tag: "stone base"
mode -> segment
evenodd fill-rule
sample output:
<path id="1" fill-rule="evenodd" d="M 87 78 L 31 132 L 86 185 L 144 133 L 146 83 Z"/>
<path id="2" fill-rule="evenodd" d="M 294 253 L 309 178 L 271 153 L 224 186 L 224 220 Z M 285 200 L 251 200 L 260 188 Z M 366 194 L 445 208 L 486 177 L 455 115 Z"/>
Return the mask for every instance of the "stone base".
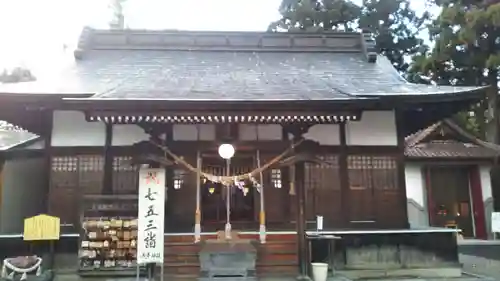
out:
<path id="1" fill-rule="evenodd" d="M 449 267 L 447 268 L 432 268 L 410 269 L 401 269 L 379 270 L 337 270 L 336 273 L 337 274 L 344 276 L 350 279 L 382 278 L 399 278 L 403 279 L 418 278 L 459 278 L 462 276 L 462 272 L 461 268 L 455 267 Z"/>
<path id="2" fill-rule="evenodd" d="M 297 276 L 295 280 L 300 281 L 312 281 L 312 279 L 308 276 L 302 275 L 298 275 L 300 276 Z"/>
<path id="3" fill-rule="evenodd" d="M 219 276 L 215 277 L 202 277 L 198 278 L 198 281 L 240 281 L 257 281 L 257 278 L 255 277 L 246 277 L 224 276 Z"/>

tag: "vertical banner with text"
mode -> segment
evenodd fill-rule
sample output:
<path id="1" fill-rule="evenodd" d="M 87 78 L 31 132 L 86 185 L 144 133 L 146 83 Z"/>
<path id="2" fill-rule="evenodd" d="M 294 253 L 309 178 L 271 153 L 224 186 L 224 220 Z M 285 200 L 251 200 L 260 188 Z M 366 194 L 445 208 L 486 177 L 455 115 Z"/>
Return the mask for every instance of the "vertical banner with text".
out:
<path id="1" fill-rule="evenodd" d="M 165 169 L 157 169 L 141 168 L 139 172 L 138 211 L 138 230 L 137 253 L 137 264 L 155 263 L 163 264 L 164 260 L 164 237 L 165 195 Z"/>

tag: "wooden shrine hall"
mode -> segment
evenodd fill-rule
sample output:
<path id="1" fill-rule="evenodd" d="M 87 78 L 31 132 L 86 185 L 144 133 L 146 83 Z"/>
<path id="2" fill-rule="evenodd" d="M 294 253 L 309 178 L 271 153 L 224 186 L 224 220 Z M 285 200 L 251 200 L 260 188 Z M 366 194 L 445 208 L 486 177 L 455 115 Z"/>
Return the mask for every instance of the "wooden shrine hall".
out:
<path id="1" fill-rule="evenodd" d="M 195 32 L 130 30 L 100 30 L 84 28 L 73 60 L 50 80 L 0 86 L 0 118 L 42 137 L 43 153 L 32 157 L 43 157 L 46 179 L 33 188 L 43 189 L 44 212 L 60 217 L 68 237 L 77 237 L 86 217 L 133 217 L 140 166 L 164 167 L 166 171 L 165 264 L 166 273 L 177 276 L 195 276 L 199 267 L 196 242 L 214 238 L 215 232 L 230 227 L 240 235 L 258 242 L 257 275 L 264 276 L 276 274 L 307 275 L 309 261 L 316 259 L 310 252 L 309 237 L 317 231 L 316 216 L 323 216 L 324 222 L 322 233 L 340 236 L 331 265 L 340 270 L 387 268 L 387 263 L 380 265 L 376 255 L 394 256 L 391 267 L 396 270 L 446 267 L 453 276 L 460 273 L 453 229 L 413 229 L 409 227 L 404 172 L 404 137 L 437 121 L 450 116 L 483 98 L 486 87 L 458 87 L 409 84 L 401 77 L 385 57 L 378 54 L 370 34 L 350 33 L 306 34 L 298 33 Z M 231 147 L 220 152 L 223 144 Z"/>

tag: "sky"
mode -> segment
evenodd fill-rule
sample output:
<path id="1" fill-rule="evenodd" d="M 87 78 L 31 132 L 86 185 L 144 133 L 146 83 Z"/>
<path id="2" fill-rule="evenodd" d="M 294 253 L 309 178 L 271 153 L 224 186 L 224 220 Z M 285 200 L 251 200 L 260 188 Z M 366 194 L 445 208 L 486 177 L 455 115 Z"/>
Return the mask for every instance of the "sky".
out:
<path id="1" fill-rule="evenodd" d="M 28 67 L 36 73 L 46 71 L 48 66 L 56 66 L 72 59 L 72 53 L 80 32 L 85 25 L 106 28 L 112 13 L 107 7 L 110 0 L 0 0 L 0 69 L 18 66 Z M 126 26 L 130 28 L 147 29 L 215 30 L 234 31 L 262 31 L 266 30 L 270 22 L 279 19 L 278 8 L 282 0 L 128 0 L 125 5 Z M 424 0 L 413 0 L 412 4 L 417 11 L 425 11 Z"/>

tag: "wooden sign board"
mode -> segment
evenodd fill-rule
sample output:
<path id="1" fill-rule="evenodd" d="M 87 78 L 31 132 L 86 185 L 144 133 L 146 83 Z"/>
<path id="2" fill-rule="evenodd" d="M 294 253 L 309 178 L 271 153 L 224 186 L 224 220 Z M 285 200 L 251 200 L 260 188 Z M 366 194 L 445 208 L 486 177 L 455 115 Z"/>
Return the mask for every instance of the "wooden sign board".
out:
<path id="1" fill-rule="evenodd" d="M 60 236 L 60 218 L 42 214 L 30 218 L 26 218 L 24 222 L 24 231 L 23 235 L 25 241 L 56 240 L 59 240 Z"/>

